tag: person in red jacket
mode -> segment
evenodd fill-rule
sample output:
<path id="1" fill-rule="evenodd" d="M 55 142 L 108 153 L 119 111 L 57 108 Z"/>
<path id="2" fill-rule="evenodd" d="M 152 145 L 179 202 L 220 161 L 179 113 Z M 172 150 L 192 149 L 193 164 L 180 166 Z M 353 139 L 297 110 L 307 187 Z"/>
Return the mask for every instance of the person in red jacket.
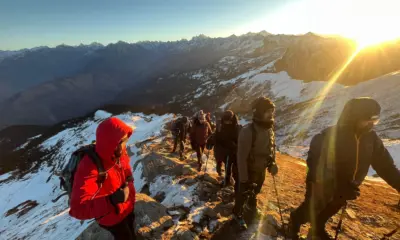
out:
<path id="1" fill-rule="evenodd" d="M 74 181 L 71 195 L 70 214 L 73 217 L 82 220 L 91 219 L 95 218 L 101 227 L 111 232 L 116 240 L 123 239 L 129 240 L 136 239 L 133 225 L 134 221 L 135 187 L 134 189 L 132 171 L 130 165 L 130 160 L 126 150 L 126 143 L 133 132 L 133 129 L 117 118 L 112 117 L 103 121 L 98 127 L 96 133 L 96 152 L 101 160 L 104 168 L 107 173 L 106 178 L 102 184 L 97 184 L 98 176 L 98 171 L 96 166 L 87 155 L 81 161 L 74 177 Z"/>

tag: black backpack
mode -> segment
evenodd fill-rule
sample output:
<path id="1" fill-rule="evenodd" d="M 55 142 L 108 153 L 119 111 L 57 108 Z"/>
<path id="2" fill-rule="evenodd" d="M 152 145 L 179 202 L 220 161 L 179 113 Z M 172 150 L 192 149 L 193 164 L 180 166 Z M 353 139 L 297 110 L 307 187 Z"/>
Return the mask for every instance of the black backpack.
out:
<path id="1" fill-rule="evenodd" d="M 61 173 L 60 180 L 60 188 L 66 192 L 56 198 L 53 202 L 55 202 L 61 197 L 65 195 L 69 195 L 69 199 L 68 203 L 70 204 L 71 195 L 73 186 L 74 178 L 77 168 L 80 162 L 84 157 L 86 155 L 90 156 L 89 157 L 97 167 L 99 173 L 97 183 L 100 187 L 105 180 L 107 176 L 107 172 L 105 171 L 100 158 L 95 150 L 95 143 L 88 145 L 84 146 L 73 152 L 68 162 L 64 168 Z"/>

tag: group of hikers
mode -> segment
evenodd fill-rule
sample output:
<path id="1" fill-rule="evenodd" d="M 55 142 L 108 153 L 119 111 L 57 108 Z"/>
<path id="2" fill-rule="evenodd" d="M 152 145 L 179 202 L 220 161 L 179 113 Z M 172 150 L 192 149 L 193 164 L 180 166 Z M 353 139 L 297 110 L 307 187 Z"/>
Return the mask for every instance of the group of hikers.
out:
<path id="1" fill-rule="evenodd" d="M 289 235 L 290 239 L 298 239 L 298 233 L 302 224 L 310 222 L 313 236 L 317 239 L 332 239 L 325 229 L 327 221 L 350 201 L 360 197 L 360 186 L 367 174 L 371 165 L 379 176 L 400 193 L 400 172 L 396 167 L 392 158 L 373 128 L 379 121 L 381 106 L 372 98 L 358 98 L 348 101 L 336 125 L 327 128 L 312 138 L 307 160 L 306 192 L 304 202 L 290 214 Z M 234 178 L 235 200 L 233 218 L 241 228 L 246 228 L 246 223 L 243 218 L 245 204 L 250 211 L 257 211 L 257 196 L 260 192 L 267 172 L 273 176 L 278 175 L 278 165 L 275 158 L 275 141 L 274 124 L 275 104 L 267 97 L 260 97 L 252 103 L 252 122 L 242 127 L 239 123 L 237 115 L 232 111 L 225 111 L 214 125 L 211 121 L 211 116 L 200 111 L 191 118 L 182 117 L 175 122 L 173 130 L 175 138 L 173 152 L 179 149 L 180 158 L 184 160 L 185 142 L 188 135 L 192 148 L 197 153 L 198 171 L 202 170 L 202 156 L 206 148 L 211 149 L 213 145 L 217 172 L 222 177 L 222 165 L 225 169 L 225 177 L 222 183 L 225 187 L 231 184 L 231 174 Z M 136 239 L 133 225 L 134 217 L 135 191 L 131 169 L 125 145 L 133 130 L 119 119 L 112 117 L 105 120 L 97 127 L 96 142 L 91 154 L 85 154 L 75 172 L 70 197 L 70 215 L 82 220 L 95 218 L 100 226 L 110 231 L 116 239 Z M 101 167 L 92 158 L 93 152 L 101 162 Z"/>

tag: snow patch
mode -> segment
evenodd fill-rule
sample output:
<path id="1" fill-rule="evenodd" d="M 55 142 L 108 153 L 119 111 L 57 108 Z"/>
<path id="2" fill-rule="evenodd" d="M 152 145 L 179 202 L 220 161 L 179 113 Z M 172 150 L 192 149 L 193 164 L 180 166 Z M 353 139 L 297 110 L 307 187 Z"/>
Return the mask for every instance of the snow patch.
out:
<path id="1" fill-rule="evenodd" d="M 194 203 L 199 201 L 197 196 L 194 194 L 197 188 L 198 184 L 193 185 L 188 187 L 184 185 L 181 185 L 175 182 L 171 176 L 161 175 L 156 178 L 153 183 L 150 183 L 149 190 L 151 194 L 151 197 L 155 197 L 157 194 L 164 193 L 165 197 L 162 204 L 168 208 L 172 207 L 181 206 L 188 207 L 190 208 Z"/>
<path id="2" fill-rule="evenodd" d="M 95 120 L 103 120 L 112 116 L 113 115 L 107 112 L 102 110 L 99 110 L 95 112 L 94 117 Z"/>

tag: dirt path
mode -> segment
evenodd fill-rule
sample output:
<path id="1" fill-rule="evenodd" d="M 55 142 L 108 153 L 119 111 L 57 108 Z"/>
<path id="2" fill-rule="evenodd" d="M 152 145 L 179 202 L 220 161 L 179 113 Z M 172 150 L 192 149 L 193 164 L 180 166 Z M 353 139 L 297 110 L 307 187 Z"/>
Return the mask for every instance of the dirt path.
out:
<path id="1" fill-rule="evenodd" d="M 339 235 L 339 239 L 381 239 L 387 233 L 396 228 L 400 221 L 400 209 L 396 206 L 399 200 L 399 196 L 394 189 L 390 188 L 386 183 L 366 180 L 361 187 L 361 194 L 360 198 L 349 203 L 348 213 L 343 223 L 343 232 Z M 280 170 L 276 179 L 279 195 L 283 211 L 284 220 L 288 221 L 290 211 L 297 207 L 304 200 L 305 186 L 304 184 L 305 180 L 306 169 L 304 161 L 285 155 L 277 154 L 277 160 Z M 276 194 L 273 188 L 273 182 L 272 177 L 267 175 L 261 194 L 258 197 L 258 205 L 263 212 L 274 210 L 276 211 L 277 202 Z M 241 233 L 237 231 L 235 226 L 225 226 L 215 235 L 213 239 L 252 239 L 270 239 L 265 237 L 260 236 L 256 238 L 254 236 L 258 228 L 258 221 L 256 220 L 246 233 Z M 327 228 L 333 237 L 335 228 L 339 219 L 338 213 L 331 220 Z M 308 226 L 302 228 L 302 235 L 307 235 L 308 230 Z M 396 234 L 389 239 L 400 239 L 400 232 Z"/>
<path id="2" fill-rule="evenodd" d="M 400 210 L 397 206 L 400 197 L 395 190 L 388 186 L 386 183 L 372 180 L 365 180 L 361 188 L 361 195 L 359 199 L 349 202 L 348 209 L 343 225 L 343 230 L 338 239 L 351 239 L 358 240 L 369 239 L 378 240 L 397 227 L 400 223 Z M 290 212 L 300 205 L 304 198 L 305 188 L 306 165 L 303 160 L 284 155 L 277 153 L 277 162 L 279 166 L 279 173 L 276 178 L 276 182 L 282 208 L 284 221 L 288 222 Z M 249 223 L 249 230 L 244 232 L 238 231 L 236 225 L 229 222 L 225 224 L 220 230 L 216 232 L 212 238 L 216 240 L 223 239 L 272 239 L 268 237 L 264 237 L 258 233 L 259 225 L 259 220 L 255 219 L 252 223 Z M 264 213 L 273 211 L 275 215 L 280 220 L 277 207 L 278 206 L 276 194 L 274 190 L 272 177 L 267 174 L 262 191 L 258 197 L 258 204 L 260 211 Z M 327 230 L 334 236 L 335 227 L 339 219 L 339 213 L 328 222 Z M 153 146 L 155 151 L 168 151 L 171 145 L 167 141 L 166 143 Z M 207 171 L 215 171 L 214 157 L 211 153 Z M 190 160 L 186 160 L 187 164 L 197 166 L 194 155 Z M 307 236 L 309 226 L 302 227 L 301 235 Z M 400 231 L 389 239 L 400 240 Z M 187 148 L 187 157 L 190 158 L 193 152 Z"/>

